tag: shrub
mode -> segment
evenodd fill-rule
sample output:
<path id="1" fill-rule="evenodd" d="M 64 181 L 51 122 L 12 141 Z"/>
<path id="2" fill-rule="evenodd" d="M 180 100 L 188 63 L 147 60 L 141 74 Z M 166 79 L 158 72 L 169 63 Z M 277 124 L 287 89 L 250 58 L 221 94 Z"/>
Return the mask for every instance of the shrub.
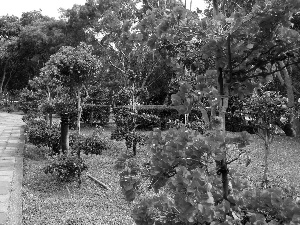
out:
<path id="1" fill-rule="evenodd" d="M 139 117 L 139 115 L 133 112 L 129 109 L 125 107 L 120 107 L 122 108 L 116 108 L 113 110 L 115 118 L 116 128 L 111 134 L 111 139 L 117 140 L 118 141 L 125 140 L 126 147 L 128 148 L 132 148 L 133 150 L 133 154 L 136 155 L 136 147 L 138 143 L 143 145 L 145 138 L 145 136 L 140 133 L 136 131 L 137 124 L 137 120 Z"/>
<path id="2" fill-rule="evenodd" d="M 138 114 L 154 115 L 158 117 L 160 120 L 156 125 L 155 127 L 159 127 L 159 128 L 163 129 L 167 128 L 167 124 L 169 121 L 169 120 L 173 121 L 177 119 L 179 119 L 179 115 L 176 109 L 174 109 L 174 108 L 162 105 L 153 105 L 149 106 L 138 106 L 137 108 Z M 144 129 L 145 129 L 147 124 L 145 124 Z M 151 127 L 150 127 L 146 129 L 151 129 Z"/>
<path id="3" fill-rule="evenodd" d="M 160 105 L 138 105 L 137 107 L 136 105 L 138 115 L 136 119 L 137 128 L 143 130 L 151 130 L 156 127 L 163 129 L 165 129 L 169 128 L 170 121 L 174 121 L 179 120 L 184 123 L 184 115 L 179 115 L 177 110 L 173 107 L 172 106 Z M 195 109 L 190 112 L 189 117 L 189 122 L 202 121 L 201 116 L 201 111 Z M 115 116 L 115 122 L 118 123 L 118 116 L 116 116 L 122 107 L 120 107 L 112 109 Z M 131 106 L 124 106 L 125 108 L 129 108 Z"/>
<path id="4" fill-rule="evenodd" d="M 110 106 L 108 105 L 99 105 L 91 104 L 87 104 L 83 106 L 82 119 L 85 123 L 92 124 L 98 124 L 102 126 L 107 125 L 109 121 L 110 110 Z"/>
<path id="5" fill-rule="evenodd" d="M 31 121 L 27 123 L 26 131 L 27 133 L 28 142 L 38 147 L 48 147 L 51 152 L 51 154 L 58 154 L 60 150 L 60 125 L 57 123 L 55 123 L 50 127 L 45 120 L 41 119 L 37 119 L 33 120 L 29 120 Z"/>
<path id="6" fill-rule="evenodd" d="M 101 138 L 102 130 L 98 128 L 91 134 L 93 135 L 79 135 L 76 133 L 71 134 L 70 137 L 70 146 L 72 150 L 77 152 L 79 150 L 85 154 L 87 155 L 89 154 L 93 154 L 98 155 L 102 154 L 102 151 L 108 149 L 108 141 L 105 139 Z"/>
<path id="7" fill-rule="evenodd" d="M 128 88 L 124 88 L 120 90 L 116 95 L 114 99 L 114 105 L 117 106 L 122 106 L 130 104 L 130 102 L 132 94 L 132 90 L 129 90 Z"/>
<path id="8" fill-rule="evenodd" d="M 28 125 L 32 122 L 34 122 L 34 120 L 39 119 L 43 118 L 42 117 L 42 114 L 37 112 L 31 111 L 29 111 L 29 112 L 25 114 L 22 118 L 23 122 L 24 122 Z"/>
<path id="9" fill-rule="evenodd" d="M 25 114 L 28 113 L 30 111 L 38 111 L 39 99 L 38 95 L 32 91 L 31 91 L 26 88 L 25 89 L 24 88 L 20 94 L 19 107 L 20 111 L 21 109 Z"/>
<path id="10" fill-rule="evenodd" d="M 139 114 L 137 118 L 137 129 L 144 130 L 151 130 L 156 127 L 161 127 L 161 123 L 160 119 L 157 115 L 153 115 L 144 113 L 140 114 Z"/>
<path id="11" fill-rule="evenodd" d="M 47 174 L 49 173 L 55 175 L 58 181 L 63 182 L 68 182 L 72 181 L 82 173 L 80 172 L 82 172 L 88 168 L 86 164 L 84 163 L 82 158 L 78 158 L 77 156 L 73 155 L 68 155 L 70 156 L 64 155 L 57 155 L 59 156 L 55 156 L 51 159 L 50 160 L 49 165 L 44 168 L 44 172 Z"/>

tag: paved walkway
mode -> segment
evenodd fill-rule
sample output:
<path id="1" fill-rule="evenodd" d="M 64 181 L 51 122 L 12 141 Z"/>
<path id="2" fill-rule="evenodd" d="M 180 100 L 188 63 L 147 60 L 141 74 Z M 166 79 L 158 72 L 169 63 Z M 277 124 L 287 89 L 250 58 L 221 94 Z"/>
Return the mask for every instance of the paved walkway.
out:
<path id="1" fill-rule="evenodd" d="M 23 160 L 24 138 L 22 125 L 24 125 L 22 119 L 22 115 L 18 115 L 11 113 L 6 113 L 0 112 L 0 225 L 22 225 L 22 204 L 21 191 L 22 187 L 23 167 Z"/>

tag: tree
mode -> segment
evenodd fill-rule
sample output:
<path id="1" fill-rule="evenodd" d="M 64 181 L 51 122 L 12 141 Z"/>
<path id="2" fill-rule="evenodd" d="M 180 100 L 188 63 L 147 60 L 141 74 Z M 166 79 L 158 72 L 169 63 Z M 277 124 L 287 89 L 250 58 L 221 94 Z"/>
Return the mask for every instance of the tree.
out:
<path id="1" fill-rule="evenodd" d="M 77 102 L 77 129 L 80 134 L 80 122 L 83 104 L 88 96 L 88 86 L 96 76 L 100 65 L 98 58 L 92 54 L 92 47 L 85 44 L 86 43 L 81 43 L 78 47 L 65 46 L 60 48 L 58 52 L 50 57 L 49 61 L 46 64 L 41 70 L 41 73 L 47 77 L 54 78 L 60 82 L 62 86 L 66 87 L 70 91 L 69 95 L 76 98 Z"/>
<path id="2" fill-rule="evenodd" d="M 1 59 L 2 67 L 6 69 L 1 72 L 3 83 L 2 89 L 13 90 L 20 90 L 28 85 L 28 81 L 38 75 L 40 69 L 49 58 L 51 54 L 54 54 L 62 46 L 66 44 L 65 25 L 66 25 L 64 21 L 51 18 L 42 15 L 40 11 L 24 12 L 19 20 L 19 17 L 9 16 L 5 16 L 1 18 L 0 26 L 1 28 L 1 46 L 3 54 Z"/>
<path id="3" fill-rule="evenodd" d="M 40 76 L 35 77 L 31 80 L 29 82 L 30 87 L 34 90 L 37 96 L 40 96 L 40 109 L 46 116 L 46 120 L 47 124 L 49 121 L 50 128 L 52 125 L 52 115 L 55 111 L 55 100 L 60 97 L 59 95 L 63 87 L 62 86 L 61 82 L 54 77 L 52 77 L 48 76 L 48 74 L 41 72 Z"/>
<path id="4" fill-rule="evenodd" d="M 264 164 L 263 183 L 266 187 L 268 184 L 268 157 L 270 153 L 270 145 L 272 141 L 275 134 L 275 125 L 276 121 L 280 121 L 282 117 L 286 117 L 289 113 L 287 110 L 287 98 L 283 97 L 277 93 L 273 91 L 268 91 L 262 92 L 258 89 L 250 98 L 246 98 L 244 102 L 242 112 L 239 112 L 244 116 L 246 116 L 251 124 L 255 129 L 258 136 L 264 141 L 265 147 L 264 152 L 265 150 Z"/>
<path id="5" fill-rule="evenodd" d="M 1 51 L 0 56 L 0 62 L 1 68 L 0 75 L 1 73 L 0 91 L 1 97 L 3 92 L 3 91 L 7 85 L 11 78 L 13 73 L 15 72 L 14 69 L 17 63 L 16 64 L 17 50 L 17 44 L 18 36 L 21 30 L 21 25 L 17 17 L 13 16 L 2 16 L 0 19 L 0 47 Z"/>
<path id="6" fill-rule="evenodd" d="M 155 130 L 148 140 L 153 154 L 148 166 L 149 171 L 148 176 L 152 188 L 157 192 L 157 196 L 149 195 L 138 203 L 133 211 L 133 216 L 137 224 L 151 224 L 155 223 L 166 224 L 240 224 L 247 220 L 252 223 L 265 223 L 268 216 L 273 224 L 279 221 L 284 224 L 293 223 L 297 217 L 297 213 L 286 214 L 282 211 L 290 211 L 297 203 L 287 199 L 282 200 L 281 190 L 267 189 L 261 191 L 251 186 L 239 175 L 231 171 L 228 165 L 245 153 L 244 148 L 249 143 L 246 133 L 241 133 L 239 137 L 230 137 L 225 134 L 225 113 L 227 106 L 228 95 L 237 95 L 241 98 L 245 97 L 252 93 L 254 88 L 265 82 L 275 73 L 283 70 L 291 64 L 299 63 L 297 58 L 292 58 L 286 55 L 286 51 L 294 51 L 300 34 L 290 29 L 289 15 L 298 10 L 300 6 L 300 1 L 273 1 L 257 1 L 248 13 L 242 10 L 232 13 L 229 17 L 219 11 L 218 2 L 214 1 L 214 16 L 200 19 L 197 14 L 186 9 L 179 4 L 171 10 L 162 10 L 161 17 L 155 15 L 156 8 L 152 7 L 145 17 L 152 18 L 157 26 L 149 27 L 156 31 L 156 44 L 160 45 L 162 40 L 168 41 L 175 50 L 167 52 L 179 75 L 184 79 L 181 84 L 178 93 L 172 96 L 173 103 L 181 114 L 189 113 L 193 107 L 197 106 L 202 112 L 202 116 L 210 128 L 204 136 L 194 133 L 183 128 L 179 130 L 172 130 L 163 136 L 160 130 Z M 136 169 L 136 165 L 129 163 L 125 165 L 125 169 L 120 175 L 120 184 L 128 201 L 132 201 L 137 197 L 143 182 L 143 170 Z M 210 108 L 210 117 L 207 111 L 204 99 L 208 101 Z M 209 169 L 215 160 L 217 173 Z M 211 59 L 209 67 L 203 66 L 207 59 Z M 271 196 L 279 200 L 277 207 Z M 283 201 L 288 201 L 292 207 L 285 205 Z M 291 59 L 284 65 L 280 62 Z M 274 69 L 273 65 L 281 65 Z M 259 214 L 266 211 L 265 215 Z M 232 153 L 230 147 L 234 149 Z M 242 211 L 247 213 L 243 215 Z"/>

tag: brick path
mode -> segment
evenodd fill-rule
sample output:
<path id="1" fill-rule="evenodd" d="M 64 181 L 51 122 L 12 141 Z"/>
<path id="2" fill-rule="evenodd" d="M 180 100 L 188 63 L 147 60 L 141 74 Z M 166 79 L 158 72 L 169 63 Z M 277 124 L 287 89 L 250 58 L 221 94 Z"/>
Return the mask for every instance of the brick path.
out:
<path id="1" fill-rule="evenodd" d="M 13 114 L 5 113 L 0 112 L 0 225 L 22 225 L 22 207 L 21 190 L 22 186 L 23 166 L 23 157 L 22 155 L 24 147 L 24 138 L 22 125 L 24 125 L 21 119 L 22 115 Z"/>

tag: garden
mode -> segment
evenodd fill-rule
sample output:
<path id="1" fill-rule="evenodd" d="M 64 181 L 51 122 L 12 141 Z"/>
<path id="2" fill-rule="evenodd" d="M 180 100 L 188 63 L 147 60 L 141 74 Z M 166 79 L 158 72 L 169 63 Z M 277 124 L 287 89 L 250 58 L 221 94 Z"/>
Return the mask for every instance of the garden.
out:
<path id="1" fill-rule="evenodd" d="M 259 0 L 243 1 L 207 0 L 208 8 L 204 11 L 194 10 L 182 1 L 88 0 L 85 5 L 76 5 L 71 9 L 60 11 L 64 19 L 58 20 L 47 18 L 37 11 L 24 13 L 20 19 L 13 17 L 1 17 L 1 62 L 5 67 L 2 73 L 2 86 L 3 110 L 13 112 L 16 107 L 24 113 L 26 144 L 24 153 L 23 206 L 23 224 L 107 224 L 168 225 L 269 224 L 300 224 L 300 115 L 299 51 L 300 4 L 299 0 Z"/>

